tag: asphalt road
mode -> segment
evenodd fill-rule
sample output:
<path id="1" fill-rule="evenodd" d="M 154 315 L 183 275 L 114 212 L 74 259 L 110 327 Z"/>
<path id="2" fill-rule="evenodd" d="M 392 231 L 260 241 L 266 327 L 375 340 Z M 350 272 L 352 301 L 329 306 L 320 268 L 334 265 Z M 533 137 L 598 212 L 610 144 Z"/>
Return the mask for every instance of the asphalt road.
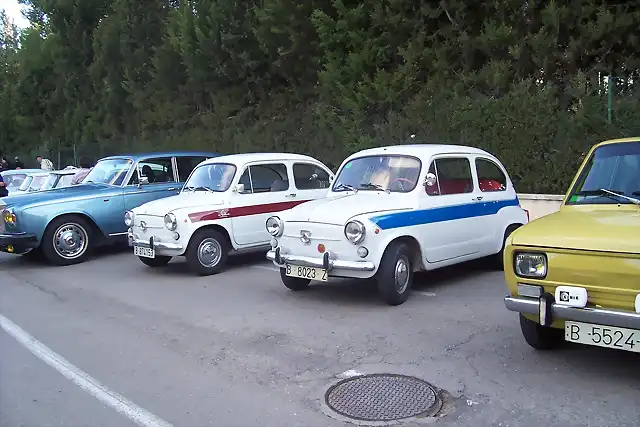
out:
<path id="1" fill-rule="evenodd" d="M 82 265 L 58 268 L 41 265 L 16 256 L 0 255 L 0 312 L 4 327 L 0 330 L 0 427 L 90 426 L 125 427 L 137 425 L 187 427 L 227 427 L 340 426 L 346 424 L 327 412 L 321 395 L 346 371 L 369 373 L 402 373 L 419 377 L 442 389 L 446 403 L 435 425 L 450 426 L 563 426 L 637 426 L 640 419 L 640 355 L 571 345 L 552 353 L 535 352 L 522 340 L 516 315 L 503 308 L 505 289 L 502 273 L 485 269 L 478 263 L 419 276 L 415 294 L 403 306 L 389 307 L 380 302 L 371 283 L 343 281 L 315 286 L 308 291 L 295 293 L 284 288 L 274 267 L 260 255 L 234 258 L 227 272 L 201 279 L 188 274 L 182 259 L 158 270 L 149 269 L 127 251 L 110 251 Z M 126 398 L 130 404 L 117 403 Z"/>

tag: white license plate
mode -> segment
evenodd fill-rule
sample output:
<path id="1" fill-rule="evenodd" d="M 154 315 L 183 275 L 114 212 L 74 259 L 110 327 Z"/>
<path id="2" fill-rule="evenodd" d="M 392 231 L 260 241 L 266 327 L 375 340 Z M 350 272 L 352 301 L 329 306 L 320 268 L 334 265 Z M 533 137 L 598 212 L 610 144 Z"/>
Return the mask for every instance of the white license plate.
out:
<path id="1" fill-rule="evenodd" d="M 300 266 L 286 264 L 286 275 L 292 277 L 302 278 L 314 280 L 319 281 L 328 281 L 327 270 L 319 268 Z"/>
<path id="2" fill-rule="evenodd" d="M 151 248 L 147 248 L 138 246 L 134 246 L 134 255 L 147 258 L 155 258 L 155 250 Z"/>
<path id="3" fill-rule="evenodd" d="M 632 329 L 608 326 L 586 323 L 569 321 L 565 321 L 565 340 L 571 342 L 608 348 L 623 350 L 640 353 L 640 331 Z"/>

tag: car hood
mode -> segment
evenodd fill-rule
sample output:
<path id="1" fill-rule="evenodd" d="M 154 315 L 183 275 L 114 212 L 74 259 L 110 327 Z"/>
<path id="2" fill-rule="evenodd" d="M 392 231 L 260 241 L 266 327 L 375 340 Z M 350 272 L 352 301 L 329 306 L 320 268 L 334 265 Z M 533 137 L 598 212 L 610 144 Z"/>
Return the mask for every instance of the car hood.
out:
<path id="1" fill-rule="evenodd" d="M 640 254 L 640 206 L 630 205 L 607 205 L 602 207 L 586 206 L 563 206 L 560 211 L 542 217 L 531 222 L 514 232 L 512 243 L 518 246 L 532 246 L 606 252 L 631 253 Z"/>
<path id="2" fill-rule="evenodd" d="M 12 195 L 12 192 L 6 197 L 0 198 L 0 206 L 13 207 L 24 207 L 37 204 L 44 203 L 54 200 L 59 201 L 62 199 L 72 199 L 78 197 L 82 197 L 89 196 L 94 194 L 99 195 L 110 193 L 114 191 L 121 192 L 122 188 L 99 184 L 80 184 L 80 185 L 65 187 L 57 189 L 18 194 Z"/>
<path id="3" fill-rule="evenodd" d="M 333 195 L 336 193 L 331 194 L 327 197 L 303 203 L 289 210 L 282 218 L 287 221 L 305 221 L 339 225 L 343 225 L 353 217 L 359 215 L 410 209 L 413 208 L 412 197 L 402 193 L 389 193 L 374 191 L 359 191 L 361 192 Z"/>
<path id="4" fill-rule="evenodd" d="M 161 216 L 171 212 L 174 213 L 181 210 L 206 210 L 213 206 L 224 204 L 224 198 L 223 193 L 193 192 L 185 192 L 174 196 L 163 198 L 148 202 L 138 207 L 133 210 L 134 214 Z"/>

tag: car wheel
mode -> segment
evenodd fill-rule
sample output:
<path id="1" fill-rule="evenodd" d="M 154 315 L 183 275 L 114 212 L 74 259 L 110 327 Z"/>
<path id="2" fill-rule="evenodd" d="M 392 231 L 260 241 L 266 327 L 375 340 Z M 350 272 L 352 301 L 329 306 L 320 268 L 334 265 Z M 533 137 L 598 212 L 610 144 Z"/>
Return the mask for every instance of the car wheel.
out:
<path id="1" fill-rule="evenodd" d="M 23 253 L 21 255 L 27 259 L 31 261 L 41 261 L 43 257 L 43 255 L 42 251 L 40 247 L 36 248 L 34 248 Z"/>
<path id="2" fill-rule="evenodd" d="M 191 271 L 201 276 L 205 276 L 219 273 L 225 265 L 228 257 L 229 247 L 227 240 L 224 235 L 217 231 L 212 229 L 203 229 L 196 232 L 192 237 L 189 244 L 186 255 L 187 263 Z"/>
<path id="3" fill-rule="evenodd" d="M 140 261 L 147 266 L 152 267 L 161 267 L 165 266 L 171 261 L 172 257 L 170 256 L 157 256 L 154 258 L 148 258 L 139 256 Z"/>
<path id="4" fill-rule="evenodd" d="M 409 246 L 400 242 L 392 242 L 385 251 L 376 277 L 378 285 L 378 290 L 383 300 L 388 304 L 393 306 L 402 304 L 407 300 L 412 287 L 414 274 L 411 259 L 412 254 Z"/>
<path id="5" fill-rule="evenodd" d="M 526 342 L 533 348 L 539 350 L 550 350 L 558 347 L 563 340 L 563 330 L 543 326 L 536 322 L 528 319 L 520 313 L 520 322 L 521 330 Z"/>
<path id="6" fill-rule="evenodd" d="M 513 232 L 521 226 L 518 225 L 510 225 L 506 230 L 503 237 L 502 246 L 499 252 L 493 256 L 493 263 L 497 270 L 504 270 L 504 250 L 506 245 L 506 241 Z"/>
<path id="7" fill-rule="evenodd" d="M 61 266 L 76 264 L 84 262 L 88 257 L 92 249 L 92 227 L 84 218 L 77 216 L 71 215 L 54 219 L 48 225 L 42 238 L 41 247 L 42 252 L 46 259 L 53 264 Z"/>
<path id="8" fill-rule="evenodd" d="M 310 279 L 306 279 L 294 277 L 286 276 L 286 268 L 280 268 L 281 279 L 284 285 L 289 289 L 295 291 L 299 291 L 304 290 L 309 288 Z"/>

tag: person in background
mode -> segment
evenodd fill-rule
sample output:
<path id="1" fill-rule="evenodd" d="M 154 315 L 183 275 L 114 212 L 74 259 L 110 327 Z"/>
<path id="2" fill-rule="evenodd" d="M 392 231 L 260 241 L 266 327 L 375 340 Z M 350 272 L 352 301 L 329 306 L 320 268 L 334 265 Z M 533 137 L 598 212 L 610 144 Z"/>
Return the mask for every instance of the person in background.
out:
<path id="1" fill-rule="evenodd" d="M 23 169 L 24 167 L 24 163 L 20 160 L 18 156 L 15 156 L 15 168 L 18 169 Z"/>
<path id="2" fill-rule="evenodd" d="M 36 158 L 37 162 L 41 165 L 41 169 L 50 171 L 54 170 L 54 167 L 52 162 L 48 159 L 38 155 Z"/>
<path id="3" fill-rule="evenodd" d="M 13 169 L 13 168 L 6 158 L 6 156 L 3 156 L 1 160 L 0 160 L 3 172 L 4 171 L 5 171 Z"/>
<path id="4" fill-rule="evenodd" d="M 1 174 L 0 176 L 0 197 L 4 197 L 8 196 L 7 184 L 5 183 L 3 178 Z"/>
<path id="5" fill-rule="evenodd" d="M 91 170 L 93 166 L 89 159 L 85 157 L 80 157 L 80 168 L 73 176 L 71 181 L 71 185 L 76 185 L 81 183 Z"/>

